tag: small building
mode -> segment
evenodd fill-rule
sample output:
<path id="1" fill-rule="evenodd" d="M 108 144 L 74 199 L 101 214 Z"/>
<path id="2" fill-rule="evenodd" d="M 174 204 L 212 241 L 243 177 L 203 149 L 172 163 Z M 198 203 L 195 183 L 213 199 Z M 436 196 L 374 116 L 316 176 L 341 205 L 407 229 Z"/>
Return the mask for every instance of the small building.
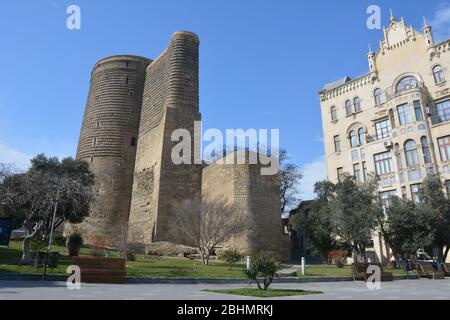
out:
<path id="1" fill-rule="evenodd" d="M 288 225 L 286 226 L 289 237 L 291 242 L 290 245 L 291 250 L 290 254 L 291 256 L 291 260 L 298 261 L 303 257 L 307 257 L 309 262 L 313 261 L 320 260 L 320 258 L 312 257 L 311 247 L 312 248 L 311 242 L 305 230 L 302 229 L 299 225 L 299 221 L 303 216 L 307 216 L 310 210 L 311 206 L 314 202 L 312 199 L 307 201 L 302 201 L 296 209 L 292 210 L 289 214 Z"/>

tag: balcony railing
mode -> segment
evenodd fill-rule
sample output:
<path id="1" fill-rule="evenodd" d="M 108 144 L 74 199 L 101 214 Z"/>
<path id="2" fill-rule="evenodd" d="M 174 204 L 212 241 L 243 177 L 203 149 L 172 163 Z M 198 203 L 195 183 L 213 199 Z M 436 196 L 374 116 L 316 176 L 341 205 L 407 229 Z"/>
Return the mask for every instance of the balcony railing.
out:
<path id="1" fill-rule="evenodd" d="M 387 102 L 395 98 L 413 91 L 420 91 L 426 93 L 428 93 L 424 84 L 418 81 L 415 85 L 411 85 L 400 91 L 397 91 L 396 88 L 389 88 L 385 90 L 385 102 Z"/>

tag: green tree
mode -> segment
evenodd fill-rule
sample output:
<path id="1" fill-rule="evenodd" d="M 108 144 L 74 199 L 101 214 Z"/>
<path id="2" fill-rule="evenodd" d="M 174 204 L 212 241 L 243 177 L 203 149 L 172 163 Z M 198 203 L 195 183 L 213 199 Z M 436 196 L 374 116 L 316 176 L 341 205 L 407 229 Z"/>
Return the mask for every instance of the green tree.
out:
<path id="1" fill-rule="evenodd" d="M 384 214 L 377 195 L 378 183 L 375 178 L 369 177 L 367 181 L 363 183 L 357 183 L 353 177 L 346 176 L 335 187 L 334 196 L 330 197 L 330 201 L 329 206 L 331 218 L 331 229 L 335 237 L 348 244 L 352 249 L 355 254 L 355 262 L 360 258 L 366 261 L 366 249 L 372 241 L 373 234 L 377 227 L 380 217 Z"/>
<path id="2" fill-rule="evenodd" d="M 334 196 L 335 185 L 328 181 L 323 181 L 315 183 L 315 192 L 317 196 L 316 200 L 312 203 L 308 212 L 295 218 L 293 222 L 293 227 L 297 230 L 302 230 L 311 242 L 313 247 L 317 249 L 321 253 L 325 260 L 327 260 L 329 252 L 333 251 L 341 246 L 340 241 L 334 236 L 332 228 L 330 211 L 330 201 Z"/>
<path id="3" fill-rule="evenodd" d="M 438 257 L 439 261 L 446 261 L 450 248 L 450 201 L 448 196 L 444 192 L 445 185 L 444 184 L 439 176 L 433 176 L 427 178 L 422 185 L 419 195 L 420 201 L 417 207 L 420 212 L 429 219 L 433 233 L 433 239 L 432 244 L 438 253 Z"/>
<path id="4" fill-rule="evenodd" d="M 428 215 L 424 215 L 423 211 L 417 210 L 416 205 L 410 201 L 401 199 L 397 197 L 390 198 L 390 204 L 385 210 L 386 216 L 380 219 L 380 225 L 384 239 L 392 250 L 397 262 L 398 263 L 407 261 L 407 259 L 414 258 L 417 251 L 431 244 L 433 237 L 433 233 Z"/>
<path id="5" fill-rule="evenodd" d="M 56 158 L 48 158 L 43 155 L 39 155 L 31 161 L 32 165 L 28 172 L 11 175 L 5 178 L 0 189 L 0 202 L 12 213 L 23 217 L 23 224 L 29 232 L 23 243 L 23 252 L 22 263 L 30 263 L 30 243 L 36 235 L 48 235 L 51 228 L 54 213 L 56 214 L 54 227 L 56 228 L 65 222 L 74 223 L 80 223 L 88 214 L 90 205 L 93 199 L 92 188 L 94 177 L 90 171 L 87 163 L 69 158 L 60 161 Z"/>

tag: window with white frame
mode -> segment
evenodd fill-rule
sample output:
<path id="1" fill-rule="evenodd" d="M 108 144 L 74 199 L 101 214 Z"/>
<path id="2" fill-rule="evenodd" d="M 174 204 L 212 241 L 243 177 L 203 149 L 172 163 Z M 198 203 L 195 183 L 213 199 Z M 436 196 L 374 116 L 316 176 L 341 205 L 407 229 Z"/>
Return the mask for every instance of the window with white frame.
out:
<path id="1" fill-rule="evenodd" d="M 448 137 L 439 138 L 438 141 L 439 148 L 440 152 L 441 160 L 445 162 L 448 161 L 450 161 L 450 136 L 446 136 Z"/>
<path id="2" fill-rule="evenodd" d="M 399 81 L 396 87 L 396 92 L 399 93 L 403 92 L 403 91 L 412 89 L 418 87 L 418 82 L 416 78 L 412 76 L 409 76 L 404 78 Z"/>
<path id="3" fill-rule="evenodd" d="M 382 175 L 392 173 L 394 172 L 394 168 L 392 160 L 392 155 L 390 151 L 374 155 L 375 164 L 376 172 L 377 175 Z"/>
<path id="4" fill-rule="evenodd" d="M 377 106 L 381 104 L 382 104 L 382 90 L 378 88 L 374 90 L 374 95 L 375 105 Z"/>
<path id="5" fill-rule="evenodd" d="M 419 165 L 419 159 L 418 155 L 416 142 L 413 140 L 409 140 L 405 143 L 404 150 L 405 148 L 406 163 L 408 167 Z"/>
<path id="6" fill-rule="evenodd" d="M 436 106 L 437 114 L 439 122 L 445 122 L 450 120 L 450 100 L 446 100 L 438 103 L 436 103 Z"/>
<path id="7" fill-rule="evenodd" d="M 433 68 L 433 74 L 435 81 L 436 84 L 439 84 L 445 82 L 444 71 L 444 70 L 441 65 L 438 65 Z"/>
<path id="8" fill-rule="evenodd" d="M 407 104 L 403 104 L 399 106 L 398 105 L 397 109 L 399 120 L 400 125 L 404 125 L 408 124 L 412 122 L 412 119 L 410 110 L 410 106 Z"/>
<path id="9" fill-rule="evenodd" d="M 388 138 L 391 131 L 391 123 L 389 119 L 385 119 L 387 120 L 380 121 L 376 123 L 375 124 L 377 139 L 381 140 L 382 139 Z"/>

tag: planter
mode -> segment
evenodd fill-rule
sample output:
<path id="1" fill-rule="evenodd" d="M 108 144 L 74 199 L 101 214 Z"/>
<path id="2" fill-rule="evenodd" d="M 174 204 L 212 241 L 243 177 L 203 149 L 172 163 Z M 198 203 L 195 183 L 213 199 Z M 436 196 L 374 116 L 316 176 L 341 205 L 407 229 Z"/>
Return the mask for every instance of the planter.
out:
<path id="1" fill-rule="evenodd" d="M 34 262 L 34 266 L 39 269 L 39 268 L 44 267 L 45 264 L 46 254 L 45 252 L 37 252 L 35 255 Z"/>
<path id="2" fill-rule="evenodd" d="M 48 257 L 48 261 L 47 266 L 52 269 L 57 268 L 58 266 L 58 262 L 60 255 L 60 253 L 58 252 L 51 252 Z"/>

